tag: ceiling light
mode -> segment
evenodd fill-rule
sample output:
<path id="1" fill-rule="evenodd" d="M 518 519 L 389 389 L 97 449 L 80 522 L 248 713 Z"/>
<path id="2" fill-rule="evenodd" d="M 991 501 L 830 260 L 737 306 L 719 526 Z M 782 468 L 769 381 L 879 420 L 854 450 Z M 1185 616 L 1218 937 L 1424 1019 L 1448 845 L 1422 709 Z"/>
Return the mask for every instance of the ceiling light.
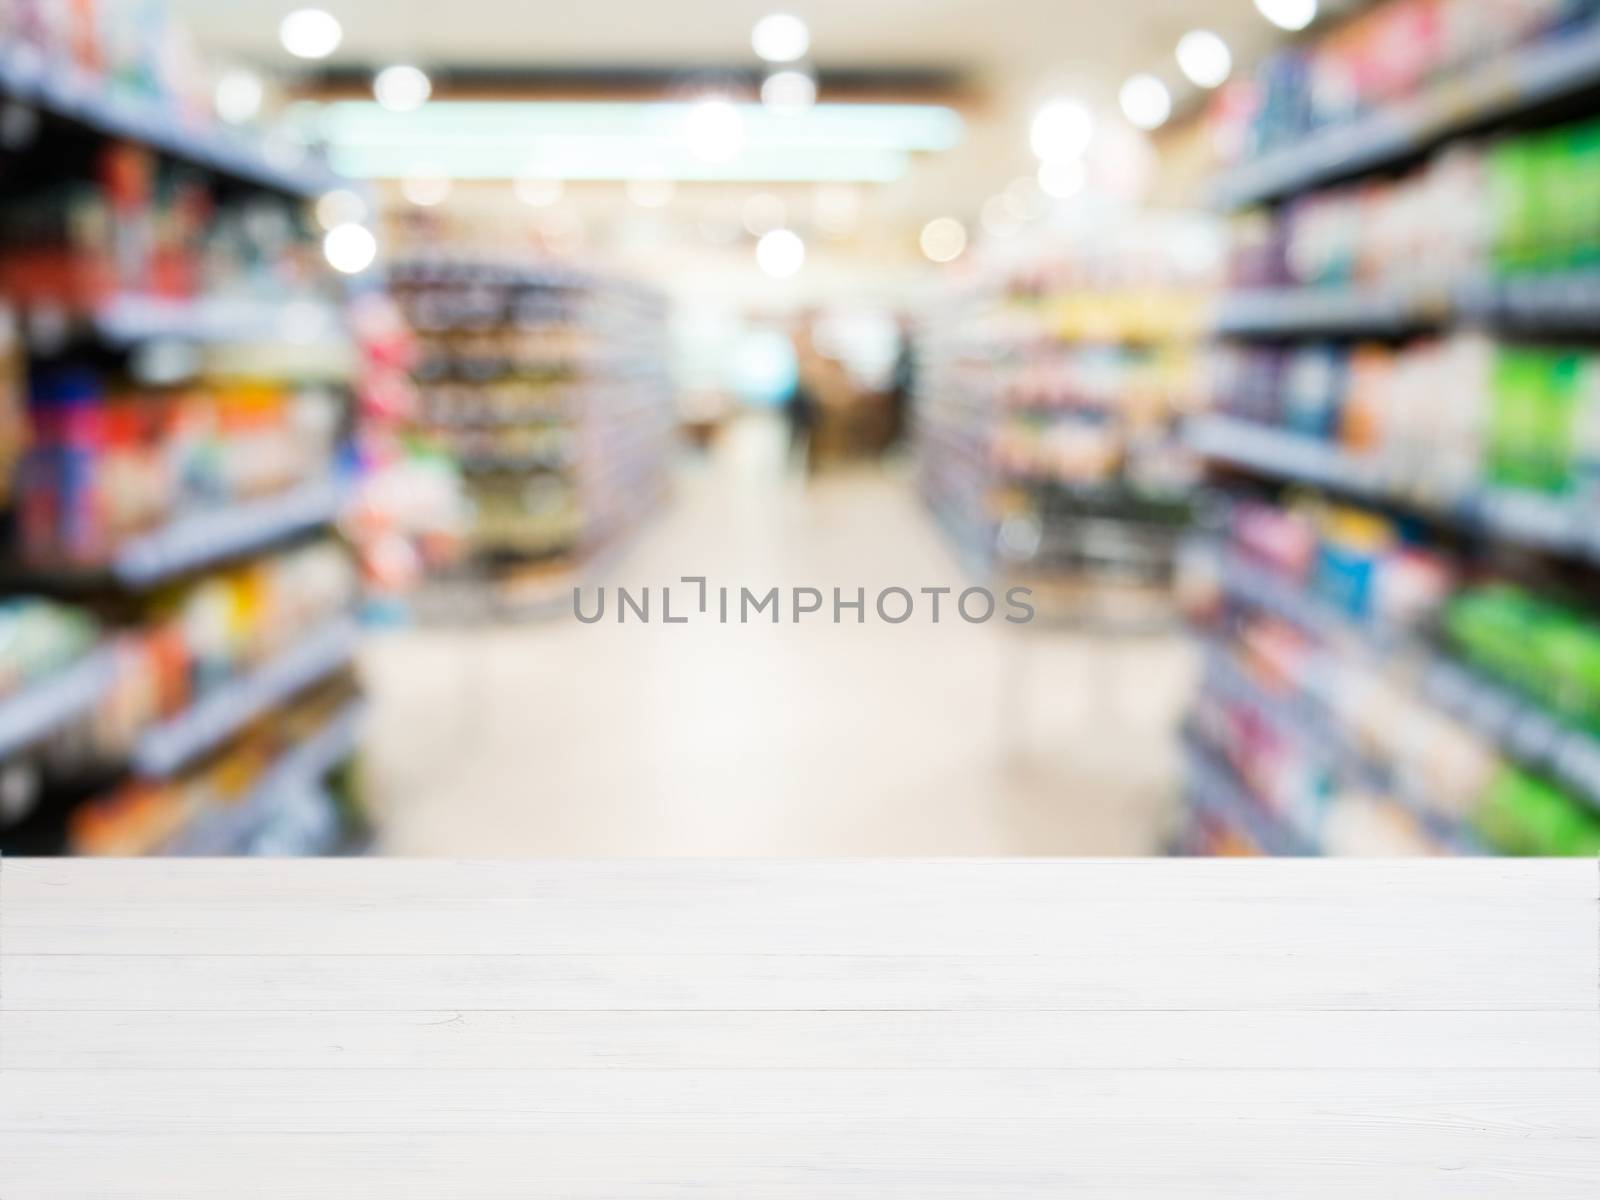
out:
<path id="1" fill-rule="evenodd" d="M 769 192 L 757 192 L 748 197 L 741 207 L 741 217 L 743 225 L 750 234 L 758 237 L 784 226 L 787 217 L 786 206 L 781 198 Z"/>
<path id="2" fill-rule="evenodd" d="M 737 108 L 726 99 L 713 98 L 700 101 L 691 108 L 685 118 L 683 133 L 686 144 L 695 157 L 707 162 L 725 162 L 738 155 L 744 140 L 743 120 Z"/>
<path id="3" fill-rule="evenodd" d="M 817 97 L 817 85 L 815 79 L 807 72 L 797 69 L 785 69 L 774 72 L 766 77 L 761 86 L 760 95 L 763 104 L 770 110 L 779 115 L 789 115 L 802 112 L 814 104 Z"/>
<path id="4" fill-rule="evenodd" d="M 416 66 L 399 64 L 387 67 L 377 73 L 373 84 L 374 95 L 378 103 L 387 110 L 395 112 L 409 112 L 421 107 L 432 95 L 432 84 L 428 75 Z"/>
<path id="5" fill-rule="evenodd" d="M 1059 160 L 1043 163 L 1039 168 L 1037 179 L 1040 189 L 1047 195 L 1060 200 L 1079 194 L 1085 184 L 1085 168 L 1080 160 Z"/>
<path id="6" fill-rule="evenodd" d="M 229 124 L 242 124 L 252 120 L 260 113 L 264 96 L 264 85 L 260 75 L 246 68 L 232 68 L 225 71 L 218 77 L 214 92 L 214 107 L 218 117 Z"/>
<path id="7" fill-rule="evenodd" d="M 1255 6 L 1262 16 L 1275 26 L 1288 31 L 1299 31 L 1308 27 L 1318 14 L 1318 0 L 1255 0 Z"/>
<path id="8" fill-rule="evenodd" d="M 1172 105 L 1171 96 L 1166 86 L 1159 78 L 1149 74 L 1137 74 L 1124 81 L 1119 93 L 1120 106 L 1128 120 L 1140 129 L 1150 130 L 1161 126 L 1170 116 Z"/>
<path id="9" fill-rule="evenodd" d="M 324 255 L 331 266 L 344 274 L 357 274 L 371 265 L 376 256 L 376 239 L 368 229 L 357 223 L 346 223 L 329 230 L 323 240 Z"/>
<path id="10" fill-rule="evenodd" d="M 1232 55 L 1226 42 L 1216 34 L 1207 30 L 1193 30 L 1183 35 L 1176 48 L 1176 59 L 1184 75 L 1197 86 L 1204 88 L 1215 88 L 1226 80 L 1232 68 Z"/>
<path id="11" fill-rule="evenodd" d="M 531 207 L 547 207 L 556 203 L 561 197 L 564 189 L 561 180 L 541 177 L 533 174 L 525 174 L 517 178 L 512 187 L 518 199 Z"/>
<path id="12" fill-rule="evenodd" d="M 1053 160 L 1080 157 L 1087 149 L 1093 134 L 1093 118 L 1087 107 L 1076 101 L 1068 99 L 1057 99 L 1046 103 L 1035 115 L 1030 126 L 1030 143 L 1035 154 L 1042 160 Z"/>
<path id="13" fill-rule="evenodd" d="M 285 16 L 278 27 L 281 44 L 291 55 L 306 59 L 322 59 L 332 54 L 342 42 L 342 27 L 336 18 L 324 10 L 313 8 L 305 8 L 292 11 Z"/>
<path id="14" fill-rule="evenodd" d="M 925 256 L 936 263 L 947 263 L 959 257 L 966 248 L 967 232 L 961 222 L 952 217 L 941 217 L 930 221 L 923 227 L 919 240 L 920 247 Z"/>
<path id="15" fill-rule="evenodd" d="M 751 40 L 752 48 L 759 57 L 770 62 L 793 62 L 803 57 L 809 49 L 810 37 L 807 25 L 799 17 L 781 13 L 766 16 L 757 21 L 752 31 Z"/>
<path id="16" fill-rule="evenodd" d="M 326 231 L 343 224 L 358 223 L 366 219 L 368 212 L 367 201 L 358 193 L 346 187 L 325 192 L 316 202 L 314 214 L 319 225 Z"/>
<path id="17" fill-rule="evenodd" d="M 433 207 L 442 203 L 449 197 L 452 187 L 450 178 L 433 167 L 418 167 L 401 181 L 400 188 L 402 195 L 411 203 L 421 207 Z"/>
<path id="18" fill-rule="evenodd" d="M 773 229 L 762 235 L 757 243 L 755 253 L 758 266 L 763 273 L 772 278 L 786 278 L 798 272 L 804 264 L 806 251 L 804 243 L 798 235 L 787 229 Z"/>
<path id="19" fill-rule="evenodd" d="M 703 93 L 697 101 L 512 101 L 443 99 L 437 94 L 413 113 L 392 113 L 370 98 L 329 101 L 313 134 L 327 146 L 331 168 L 349 178 L 393 180 L 404 177 L 416 162 L 433 163 L 454 180 L 483 179 L 506 183 L 519 171 L 545 178 L 621 182 L 642 174 L 684 181 L 722 181 L 757 184 L 831 181 L 892 182 L 904 176 L 915 153 L 945 151 L 961 141 L 963 122 L 956 112 L 940 105 L 820 102 L 800 114 L 780 116 L 758 103 L 731 103 L 724 93 Z M 716 154 L 737 148 L 726 161 L 709 161 L 690 147 L 691 133 L 698 149 Z M 699 106 L 707 101 L 722 101 L 707 112 Z"/>
<path id="20" fill-rule="evenodd" d="M 980 221 L 986 233 L 994 237 L 1006 237 L 1016 233 L 1022 228 L 1022 222 L 1013 211 L 1012 205 L 1007 195 L 1003 193 L 989 198 L 982 207 Z"/>
<path id="21" fill-rule="evenodd" d="M 625 186 L 626 193 L 632 202 L 642 208 L 663 208 L 671 202 L 675 189 L 672 180 L 660 178 L 637 178 L 626 181 Z"/>

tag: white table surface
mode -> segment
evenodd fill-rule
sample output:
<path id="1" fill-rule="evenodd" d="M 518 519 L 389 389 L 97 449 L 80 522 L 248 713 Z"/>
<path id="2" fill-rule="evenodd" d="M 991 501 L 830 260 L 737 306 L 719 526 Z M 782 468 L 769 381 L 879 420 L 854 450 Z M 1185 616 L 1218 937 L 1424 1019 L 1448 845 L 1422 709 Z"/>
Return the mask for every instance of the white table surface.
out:
<path id="1" fill-rule="evenodd" d="M 1584 1197 L 1600 1196 L 1600 873 L 1594 861 L 1306 862 L 1124 861 L 766 862 L 10 861 L 0 862 L 0 1195 L 4 1200 L 265 1197 L 613 1200 L 677 1197 L 898 1200 L 1060 1197 Z"/>

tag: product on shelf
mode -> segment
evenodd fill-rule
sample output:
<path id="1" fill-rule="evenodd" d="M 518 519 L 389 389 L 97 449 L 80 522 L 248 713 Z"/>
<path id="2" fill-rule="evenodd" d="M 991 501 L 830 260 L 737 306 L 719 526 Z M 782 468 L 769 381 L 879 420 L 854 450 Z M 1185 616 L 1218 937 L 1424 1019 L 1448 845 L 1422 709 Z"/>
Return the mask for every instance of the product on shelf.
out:
<path id="1" fill-rule="evenodd" d="M 1473 588 L 1452 599 L 1444 615 L 1443 627 L 1452 645 L 1466 659 L 1512 685 L 1535 702 L 1570 723 L 1600 734 L 1600 620 L 1566 605 L 1549 602 L 1515 586 Z"/>
<path id="2" fill-rule="evenodd" d="M 1586 33 L 1597 13 L 1592 0 L 1388 0 L 1344 21 L 1329 35 L 1276 52 L 1262 63 L 1252 81 L 1231 88 L 1227 103 L 1218 107 L 1219 133 L 1244 160 L 1293 146 L 1309 135 L 1335 130 L 1420 96 L 1435 96 L 1448 110 L 1453 82 L 1470 71 L 1540 39 L 1567 39 Z"/>
<path id="3" fill-rule="evenodd" d="M 1445 339 L 1416 341 L 1397 348 L 1379 343 L 1234 344 L 1218 348 L 1213 359 L 1214 410 L 1337 446 L 1373 469 L 1378 477 L 1404 482 L 1407 490 L 1448 500 L 1484 487 L 1536 492 L 1584 506 L 1600 505 L 1600 355 L 1588 348 L 1497 344 L 1481 334 L 1461 333 Z"/>
<path id="4" fill-rule="evenodd" d="M 24 306 L 55 306 L 69 315 L 106 316 L 113 301 L 195 301 L 214 311 L 231 302 L 249 299 L 280 304 L 323 301 L 319 247 L 307 234 L 298 201 L 264 192 L 219 203 L 215 188 L 199 170 L 165 162 L 149 149 L 124 143 L 107 143 L 99 152 L 93 175 L 41 182 L 7 198 L 0 206 L 0 291 Z"/>
<path id="5" fill-rule="evenodd" d="M 1600 624 L 1506 584 L 1462 586 L 1465 568 L 1450 552 L 1425 542 L 1425 532 L 1372 511 L 1306 499 L 1284 509 L 1263 501 L 1239 500 L 1230 505 L 1222 544 L 1212 553 L 1219 593 L 1194 609 L 1208 636 L 1207 667 L 1189 726 L 1202 762 L 1188 788 L 1202 827 L 1183 844 L 1196 851 L 1229 843 L 1214 836 L 1220 791 L 1249 816 L 1281 823 L 1284 844 L 1319 853 L 1593 853 L 1600 840 L 1600 647 Z M 1523 700 L 1508 698 L 1500 685 L 1513 685 Z"/>
<path id="6" fill-rule="evenodd" d="M 367 612 L 375 616 L 384 602 L 394 602 L 420 584 L 425 577 L 455 564 L 463 553 L 470 515 L 459 467 L 451 457 L 415 434 L 421 400 L 412 376 L 418 349 L 414 334 L 391 296 L 371 291 L 351 304 L 351 323 L 362 355 L 356 393 L 362 418 L 356 439 L 361 463 L 360 483 L 344 522 L 359 552 L 369 605 Z"/>
<path id="7" fill-rule="evenodd" d="M 356 701 L 347 681 L 335 681 L 256 722 L 231 741 L 220 754 L 179 777 L 162 780 L 134 780 L 73 810 L 68 843 L 75 854 L 138 855 L 157 853 L 232 854 L 268 853 L 317 854 L 336 848 L 345 828 L 339 801 L 323 781 L 326 769 L 350 752 Z"/>
<path id="8" fill-rule="evenodd" d="M 57 139 L 58 131 L 131 143 L 255 189 L 310 198 L 334 186 L 334 178 L 307 149 L 281 137 L 268 143 L 259 136 L 259 127 L 280 115 L 277 90 L 267 80 L 260 114 L 243 121 L 236 111 L 221 121 L 215 100 L 229 66 L 199 56 L 188 29 L 163 0 L 11 0 L 0 7 L 0 93 L 21 103 L 8 123 L 7 150 L 14 153 L 46 145 L 50 172 L 62 174 L 54 153 L 76 154 L 79 138 Z"/>
<path id="9" fill-rule="evenodd" d="M 1453 143 L 1400 179 L 1364 180 L 1292 196 L 1278 210 L 1240 212 L 1231 222 L 1230 284 L 1243 288 L 1378 286 L 1396 288 L 1420 303 L 1487 278 L 1583 270 L 1600 262 L 1600 123 L 1592 119 L 1546 130 L 1502 135 L 1481 142 Z"/>
<path id="10" fill-rule="evenodd" d="M 98 639 L 97 622 L 85 611 L 38 598 L 21 597 L 0 599 L 0 701 L 58 673 L 93 647 Z"/>
<path id="11" fill-rule="evenodd" d="M 1208 221 L 1150 216 L 1116 229 L 1039 248 L 994 271 L 992 280 L 954 297 L 921 330 L 915 424 L 920 486 L 929 503 L 973 561 L 1002 568 L 1069 576 L 1117 569 L 1158 582 L 1170 566 L 1171 532 L 1182 520 L 1196 468 L 1178 433 L 1178 421 L 1204 400 L 1201 338 L 1207 326 L 1213 255 L 1183 252 L 1215 241 Z"/>
<path id="12" fill-rule="evenodd" d="M 73 72 L 86 88 L 100 88 L 122 100 L 147 100 L 162 104 L 177 121 L 198 126 L 212 122 L 210 77 L 185 27 L 160 3 L 128 3 L 123 0 L 17 0 L 0 9 L 0 42 L 14 58 L 30 57 L 41 72 Z"/>
<path id="13" fill-rule="evenodd" d="M 276 493 L 327 474 L 339 401 L 318 388 L 298 389 L 274 381 L 199 381 L 188 387 L 152 391 L 89 367 L 37 367 L 30 391 L 31 444 L 18 470 L 14 500 L 20 557 L 32 566 L 102 564 L 127 538 L 193 513 Z"/>
<path id="14" fill-rule="evenodd" d="M 397 266 L 392 273 L 396 294 L 418 339 L 416 429 L 461 471 L 473 510 L 469 543 L 479 555 L 506 563 L 572 560 L 593 554 L 627 532 L 655 508 L 666 487 L 674 424 L 665 363 L 665 306 L 660 297 L 623 283 L 553 266 L 492 265 L 437 255 Z"/>

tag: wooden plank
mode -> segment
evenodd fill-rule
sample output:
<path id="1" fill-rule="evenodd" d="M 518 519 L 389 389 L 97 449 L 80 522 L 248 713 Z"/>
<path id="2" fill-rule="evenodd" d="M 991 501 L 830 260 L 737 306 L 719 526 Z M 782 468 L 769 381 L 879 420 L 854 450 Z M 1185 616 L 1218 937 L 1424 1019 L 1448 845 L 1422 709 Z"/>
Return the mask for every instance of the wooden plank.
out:
<path id="1" fill-rule="evenodd" d="M 601 1130 L 626 1121 L 646 1127 L 698 1119 L 765 1121 L 794 1118 L 913 1123 L 1023 1120 L 1133 1124 L 1305 1126 L 1316 1121 L 1354 1127 L 1382 1118 L 1480 1128 L 1500 1136 L 1543 1138 L 1593 1133 L 1591 1111 L 1600 1089 L 1592 1071 L 1197 1070 L 816 1070 L 643 1070 L 613 1067 L 601 1070 L 432 1070 L 401 1073 L 273 1068 L 248 1070 L 14 1071 L 0 1097 L 0 1130 L 7 1132 L 295 1133 Z"/>
<path id="2" fill-rule="evenodd" d="M 1364 1012 L 1090 1011 L 1068 1012 L 524 1012 L 440 1010 L 404 1012 L 264 1012 L 110 1013 L 7 1011 L 0 1069 L 246 1069 L 282 1067 L 388 1070 L 449 1069 L 578 1069 L 587 1065 L 644 1069 L 1213 1069 L 1600 1069 L 1600 1012 Z"/>
<path id="3" fill-rule="evenodd" d="M 664 1197 L 767 1197 L 878 1200 L 1029 1198 L 1067 1194 L 1144 1200 L 1396 1196 L 1431 1198 L 1488 1197 L 1591 1200 L 1597 1164 L 1593 1140 L 1582 1137 L 1485 1138 L 1477 1129 L 1443 1127 L 1429 1120 L 1388 1120 L 1378 1113 L 1369 1125 L 1182 1125 L 1086 1121 L 1072 1128 L 1056 1122 L 961 1122 L 914 1126 L 842 1122 L 710 1123 L 644 1130 L 627 1126 L 584 1132 L 215 1135 L 200 1142 L 181 1134 L 17 1134 L 6 1140 L 11 1194 L 29 1200 L 92 1196 L 99 1200 L 214 1200 L 218 1197 L 383 1196 L 391 1200 L 653 1200 Z"/>
<path id="4" fill-rule="evenodd" d="M 1403 947 L 1553 954 L 1588 932 L 1595 879 L 1593 864 L 1562 862 L 1541 873 L 1518 863 L 1413 864 L 1414 875 L 1393 864 L 1313 864 L 1302 887 L 1281 863 L 1242 865 L 1236 875 L 1214 869 L 1229 864 L 1092 863 L 779 863 L 769 875 L 750 864 L 575 863 L 483 864 L 484 892 L 471 892 L 476 864 L 355 863 L 342 873 L 335 864 L 296 862 L 228 884 L 226 863 L 110 864 L 107 875 L 76 875 L 60 866 L 13 862 L 0 869 L 0 936 L 11 953 L 272 954 L 650 954 L 1097 955 L 1121 949 L 1159 959 L 1203 949 L 1217 955 L 1294 953 L 1323 941 L 1364 950 Z M 1414 891 L 1435 882 L 1438 893 Z"/>
<path id="5" fill-rule="evenodd" d="M 91 871 L 72 859 L 9 859 L 0 864 L 3 895 L 36 904 L 66 901 L 212 902 L 253 900 L 384 904 L 420 900 L 535 899 L 547 904 L 677 904 L 720 896 L 816 907 L 836 902 L 880 902 L 893 908 L 933 901 L 1029 904 L 1105 898 L 1109 891 L 1155 902 L 1206 899 L 1260 901 L 1267 896 L 1280 907 L 1359 899 L 1457 901 L 1468 905 L 1560 903 L 1596 896 L 1596 869 L 1591 860 L 1319 860 L 1117 859 L 657 860 L 282 860 L 271 871 L 243 870 L 233 860 L 115 859 L 99 861 Z"/>
<path id="6" fill-rule="evenodd" d="M 1324 936 L 1270 952 L 1223 954 L 1200 943 L 1152 954 L 1141 949 L 1150 939 L 1129 936 L 1128 944 L 1075 955 L 699 955 L 691 960 L 672 955 L 11 955 L 5 982 L 5 1007 L 14 1010 L 268 1010 L 567 1009 L 730 1010 L 818 1009 L 927 1010 L 1397 1009 L 1590 1010 L 1595 1006 L 1595 983 L 1558 957 L 1528 955 L 1514 972 L 1504 969 L 1509 946 L 1472 941 L 1443 948 L 1404 949 Z"/>

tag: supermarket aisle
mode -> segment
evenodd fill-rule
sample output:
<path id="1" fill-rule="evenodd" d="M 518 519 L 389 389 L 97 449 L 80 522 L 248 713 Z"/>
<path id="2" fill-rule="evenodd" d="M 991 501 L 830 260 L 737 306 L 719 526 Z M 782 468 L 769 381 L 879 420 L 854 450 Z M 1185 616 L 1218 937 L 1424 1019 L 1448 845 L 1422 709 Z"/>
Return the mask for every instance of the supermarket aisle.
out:
<path id="1" fill-rule="evenodd" d="M 579 624 L 568 612 L 549 622 L 510 627 L 412 630 L 373 639 L 365 668 L 376 706 L 365 769 L 388 853 L 478 855 L 974 855 L 1137 854 L 1155 851 L 1166 830 L 1177 770 L 1171 732 L 1189 685 L 1189 657 L 1180 637 L 1109 639 L 1035 627 L 932 622 L 921 612 L 905 625 L 761 624 Z M 876 470 L 824 478 L 805 489 L 783 475 L 781 432 L 752 420 L 732 432 L 709 463 L 687 469 L 672 504 L 605 580 L 654 590 L 695 574 L 717 586 L 845 588 L 967 586 L 906 480 Z M 673 607 L 694 595 L 681 583 Z"/>

